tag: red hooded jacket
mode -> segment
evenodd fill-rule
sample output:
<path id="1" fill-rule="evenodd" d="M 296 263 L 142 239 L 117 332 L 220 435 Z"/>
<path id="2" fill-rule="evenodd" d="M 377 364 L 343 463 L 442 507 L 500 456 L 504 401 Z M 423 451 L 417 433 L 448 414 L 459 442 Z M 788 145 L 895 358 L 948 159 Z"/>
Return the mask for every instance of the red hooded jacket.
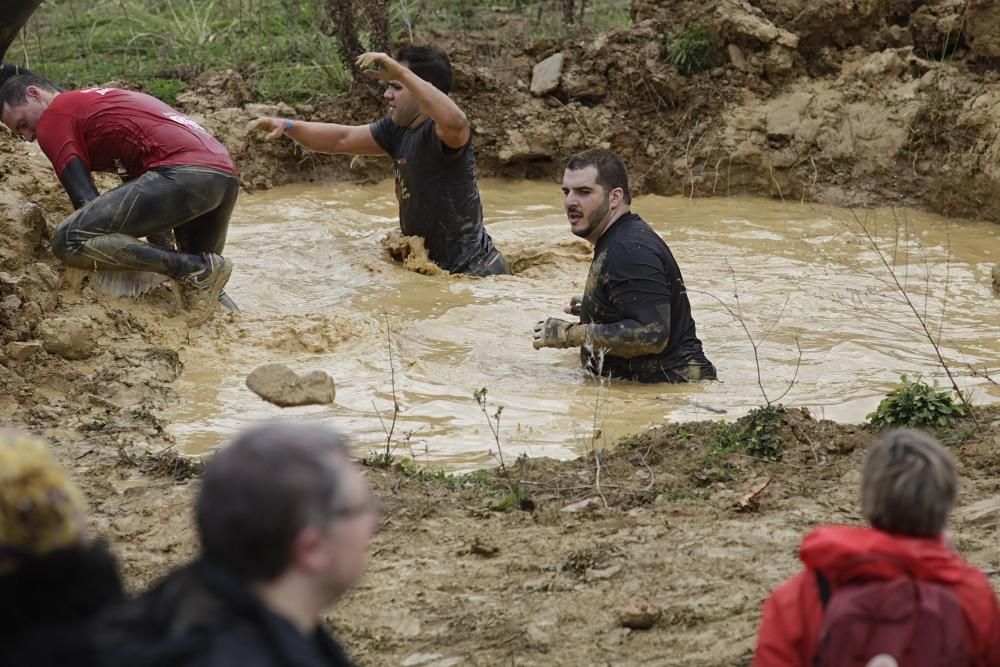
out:
<path id="1" fill-rule="evenodd" d="M 1000 608 L 991 586 L 982 571 L 968 564 L 957 554 L 939 540 L 892 535 L 872 528 L 828 526 L 818 528 L 804 538 L 799 555 L 806 569 L 785 582 L 765 602 L 753 667 L 808 667 L 813 664 L 823 618 L 823 611 L 816 574 L 819 570 L 829 582 L 835 593 L 837 580 L 890 578 L 904 574 L 899 563 L 905 563 L 918 580 L 940 584 L 950 589 L 963 609 L 968 650 L 972 664 L 977 667 L 1000 666 Z M 889 556 L 897 562 L 878 560 L 856 562 L 857 557 L 866 555 Z"/>

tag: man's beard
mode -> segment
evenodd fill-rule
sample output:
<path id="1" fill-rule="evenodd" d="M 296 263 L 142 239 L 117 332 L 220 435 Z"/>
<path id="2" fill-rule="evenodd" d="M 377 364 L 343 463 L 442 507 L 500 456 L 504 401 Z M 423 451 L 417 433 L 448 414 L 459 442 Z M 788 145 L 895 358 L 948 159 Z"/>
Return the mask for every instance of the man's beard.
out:
<path id="1" fill-rule="evenodd" d="M 607 215 L 610 209 L 609 194 L 606 194 L 603 203 L 586 218 L 587 225 L 584 229 L 580 230 L 576 228 L 570 228 L 572 232 L 579 237 L 584 238 L 590 237 L 596 229 L 602 222 Z"/>

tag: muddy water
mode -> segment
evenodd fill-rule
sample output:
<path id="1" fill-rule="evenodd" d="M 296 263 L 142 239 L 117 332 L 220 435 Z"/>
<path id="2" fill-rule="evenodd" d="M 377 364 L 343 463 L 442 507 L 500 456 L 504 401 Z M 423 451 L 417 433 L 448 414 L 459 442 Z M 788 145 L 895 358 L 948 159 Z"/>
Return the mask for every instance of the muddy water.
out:
<path id="1" fill-rule="evenodd" d="M 494 438 L 472 392 L 486 386 L 489 416 L 501 406 L 500 433 L 504 456 L 569 456 L 664 420 L 734 418 L 763 403 L 762 387 L 771 400 L 809 408 L 819 417 L 860 422 L 902 373 L 945 381 L 931 345 L 850 211 L 756 199 L 638 198 L 633 205 L 669 243 L 685 275 L 700 336 L 723 381 L 705 384 L 644 386 L 616 381 L 602 388 L 580 370 L 575 350 L 533 350 L 530 332 L 536 320 L 559 315 L 569 296 L 582 291 L 590 259 L 589 246 L 568 233 L 558 188 L 550 184 L 487 181 L 481 184 L 489 231 L 519 273 L 512 277 L 473 279 L 415 273 L 390 261 L 378 241 L 397 226 L 391 184 L 365 187 L 335 184 L 286 187 L 240 199 L 227 248 L 237 267 L 228 289 L 244 311 L 238 318 L 196 338 L 184 352 L 186 371 L 179 385 L 182 400 L 170 427 L 183 448 L 192 454 L 209 450 L 245 424 L 270 419 L 319 419 L 351 433 L 359 455 L 384 444 L 393 413 L 393 381 L 399 408 L 392 439 L 399 453 L 422 462 L 465 468 L 491 463 Z M 990 267 L 1000 259 L 1000 228 L 984 223 L 952 221 L 911 211 L 875 211 L 863 219 L 940 343 L 943 355 L 980 402 L 1000 400 L 998 389 L 970 376 L 968 366 L 1000 368 L 1000 300 L 991 296 Z M 258 364 L 278 361 L 298 371 L 325 369 L 338 382 L 335 405 L 281 409 L 262 402 L 244 386 L 244 378 Z M 743 325 L 757 343 L 757 360 Z"/>

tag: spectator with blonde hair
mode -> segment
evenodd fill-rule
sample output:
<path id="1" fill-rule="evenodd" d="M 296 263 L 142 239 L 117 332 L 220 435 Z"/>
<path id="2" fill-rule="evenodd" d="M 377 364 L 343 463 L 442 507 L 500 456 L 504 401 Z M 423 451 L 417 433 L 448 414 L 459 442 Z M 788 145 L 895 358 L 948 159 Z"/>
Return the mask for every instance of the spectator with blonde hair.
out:
<path id="1" fill-rule="evenodd" d="M 951 456 L 932 436 L 913 430 L 894 430 L 883 435 L 869 452 L 862 471 L 861 506 L 869 527 L 823 526 L 805 536 L 799 554 L 806 568 L 776 589 L 765 603 L 753 666 L 758 667 L 798 667 L 848 664 L 917 667 L 924 665 L 1000 665 L 1000 609 L 989 581 L 980 570 L 966 563 L 953 549 L 946 532 L 947 519 L 955 502 L 958 482 Z"/>
<path id="2" fill-rule="evenodd" d="M 122 599 L 123 593 L 115 559 L 101 543 L 92 539 L 86 527 L 86 507 L 81 493 L 57 463 L 45 440 L 0 428 L 0 601 L 0 665 L 7 667 L 86 667 L 97 664 L 93 638 L 99 613 Z"/>

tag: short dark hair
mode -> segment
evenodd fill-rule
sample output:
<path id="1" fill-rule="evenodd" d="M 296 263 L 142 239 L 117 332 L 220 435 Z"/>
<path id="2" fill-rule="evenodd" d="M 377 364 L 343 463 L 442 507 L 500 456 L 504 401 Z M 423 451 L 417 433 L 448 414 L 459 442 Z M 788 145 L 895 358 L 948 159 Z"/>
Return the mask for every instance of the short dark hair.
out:
<path id="1" fill-rule="evenodd" d="M 21 75 L 33 75 L 35 73 L 24 67 L 9 63 L 0 64 L 0 86 L 10 78 Z"/>
<path id="2" fill-rule="evenodd" d="M 0 88 L 0 111 L 6 105 L 12 108 L 20 106 L 26 103 L 27 99 L 26 91 L 29 86 L 33 86 L 53 92 L 60 92 L 62 89 L 48 79 L 39 75 L 31 73 L 23 73 L 8 78 Z"/>
<path id="3" fill-rule="evenodd" d="M 607 193 L 616 188 L 623 188 L 625 204 L 630 204 L 632 199 L 629 187 L 627 171 L 621 159 L 612 151 L 600 148 L 592 148 L 574 155 L 569 161 L 566 167 L 567 170 L 576 171 L 591 166 L 595 167 L 597 171 L 597 182 Z"/>
<path id="4" fill-rule="evenodd" d="M 446 53 L 441 49 L 428 45 L 405 44 L 397 49 L 393 57 L 397 62 L 405 63 L 409 69 L 422 79 L 427 81 L 446 94 L 451 92 L 454 78 L 452 65 Z"/>
<path id="5" fill-rule="evenodd" d="M 201 487 L 196 503 L 196 519 L 204 555 L 250 581 L 270 581 L 284 572 L 289 565 L 294 541 L 304 527 L 328 521 L 337 511 L 335 505 L 341 492 L 344 466 L 349 462 L 346 442 L 337 432 L 321 425 L 277 423 L 252 428 L 244 432 L 215 454 L 204 470 Z M 338 465 L 336 453 L 342 456 L 344 465 Z"/>
<path id="6" fill-rule="evenodd" d="M 950 454 L 936 439 L 927 433 L 910 429 L 896 429 L 883 434 L 868 453 L 862 473 L 861 505 L 863 513 L 873 527 L 888 533 L 916 537 L 936 538 L 945 529 L 948 516 L 956 500 L 958 479 Z"/>

